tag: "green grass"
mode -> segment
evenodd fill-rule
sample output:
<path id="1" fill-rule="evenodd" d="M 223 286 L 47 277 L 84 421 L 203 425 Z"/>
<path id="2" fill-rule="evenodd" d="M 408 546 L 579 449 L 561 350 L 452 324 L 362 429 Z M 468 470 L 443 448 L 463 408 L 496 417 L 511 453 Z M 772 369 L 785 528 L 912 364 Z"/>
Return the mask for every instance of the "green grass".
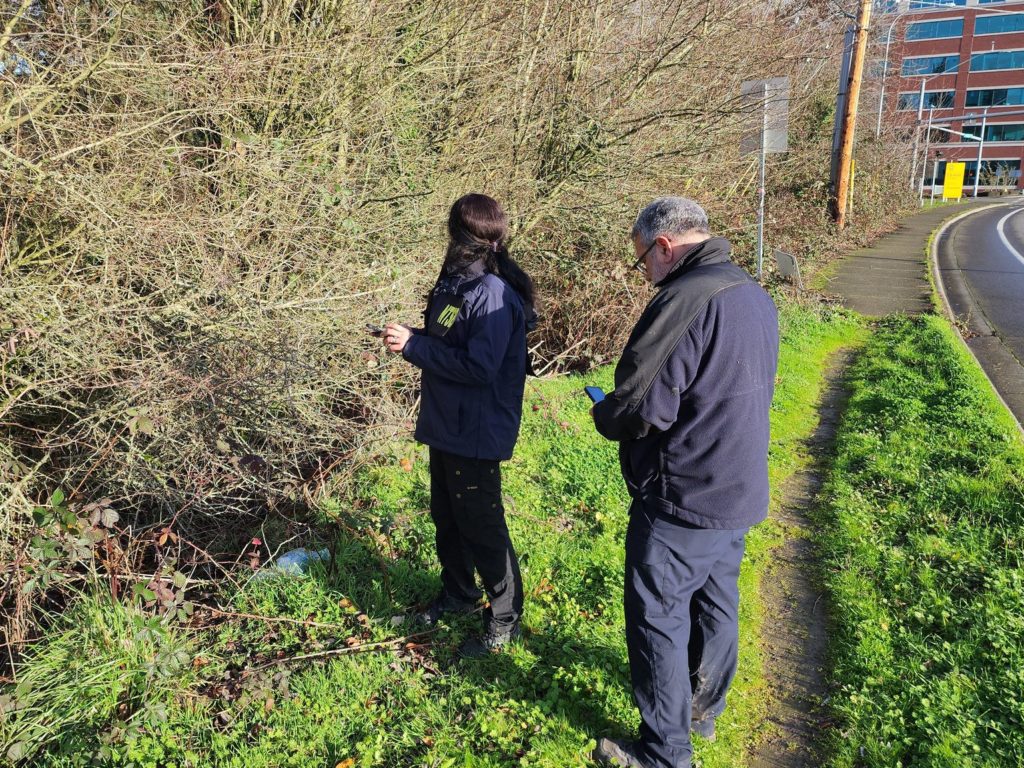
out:
<path id="1" fill-rule="evenodd" d="M 80 703 L 78 720 L 94 729 L 91 742 L 52 731 L 33 766 L 82 766 L 102 750 L 102 763 L 121 766 L 334 766 L 351 758 L 354 766 L 582 766 L 598 735 L 632 735 L 638 721 L 629 693 L 621 602 L 624 534 L 628 501 L 619 473 L 615 447 L 593 432 L 580 377 L 529 383 L 524 424 L 515 459 L 504 468 L 510 527 L 521 558 L 526 591 L 525 641 L 513 650 L 476 663 L 456 663 L 452 648 L 478 625 L 473 617 L 457 620 L 433 637 L 431 645 L 402 652 L 334 657 L 319 663 L 251 669 L 274 658 L 336 645 L 348 638 L 367 643 L 401 635 L 390 619 L 408 605 L 427 600 L 439 587 L 427 503 L 427 461 L 423 448 L 401 443 L 377 466 L 361 475 L 347 497 L 325 504 L 322 516 L 337 523 L 337 571 L 315 570 L 309 577 L 252 581 L 229 596 L 236 612 L 335 625 L 335 630 L 279 621 L 237 620 L 189 635 L 195 664 L 155 675 L 161 684 L 131 697 L 81 686 L 65 675 L 36 690 L 75 696 Z M 789 306 L 782 314 L 783 342 L 776 398 L 773 406 L 770 468 L 776 505 L 785 479 L 809 460 L 801 443 L 814 429 L 824 366 L 833 351 L 860 340 L 862 328 L 845 313 Z M 742 664 L 714 745 L 697 739 L 698 763 L 706 768 L 735 768 L 763 728 L 767 696 L 758 649 L 762 612 L 757 581 L 784 531 L 770 522 L 753 530 L 742 575 Z M 94 618 L 75 616 L 57 636 L 42 640 L 19 672 L 24 678 L 61 657 L 62 640 Z M 0 728 L 0 750 L 36 720 L 19 715 Z M 103 615 L 117 616 L 129 628 L 132 610 L 99 601 Z M 611 388 L 611 369 L 586 376 L 584 381 Z M 134 632 L 126 629 L 111 646 L 138 647 Z M 168 638 L 185 635 L 181 628 L 167 631 Z M 167 686 L 176 686 L 177 694 L 168 701 Z"/>
<path id="2" fill-rule="evenodd" d="M 1024 766 L 1024 580 L 1020 571 L 1024 554 L 1024 446 L 1013 423 L 976 364 L 944 319 L 929 317 L 919 319 L 892 319 L 882 324 L 851 371 L 852 397 L 838 432 L 836 457 L 827 486 L 827 501 L 819 526 L 834 607 L 834 677 L 839 689 L 831 699 L 841 720 L 832 767 L 1009 768 Z"/>

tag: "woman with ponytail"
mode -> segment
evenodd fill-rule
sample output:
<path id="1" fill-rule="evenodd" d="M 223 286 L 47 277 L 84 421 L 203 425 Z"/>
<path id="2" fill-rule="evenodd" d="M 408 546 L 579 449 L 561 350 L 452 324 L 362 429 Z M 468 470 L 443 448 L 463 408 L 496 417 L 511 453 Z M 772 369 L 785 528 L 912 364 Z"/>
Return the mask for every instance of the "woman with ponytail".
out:
<path id="1" fill-rule="evenodd" d="M 518 560 L 508 532 L 502 503 L 500 462 L 511 458 L 519 430 L 524 388 L 528 366 L 526 333 L 535 323 L 533 282 L 510 256 L 507 249 L 508 219 L 497 201 L 483 194 L 468 194 L 457 200 L 450 210 L 448 225 L 449 241 L 440 274 L 428 298 L 423 330 L 392 323 L 385 327 L 384 340 L 387 348 L 422 370 L 421 406 L 415 433 L 416 439 L 430 447 L 431 512 L 436 528 L 436 546 L 441 568 L 442 589 L 420 617 L 433 626 L 444 613 L 471 613 L 482 596 L 474 575 L 478 572 L 490 602 L 482 636 L 464 642 L 459 651 L 462 656 L 481 656 L 519 637 L 523 590 Z"/>

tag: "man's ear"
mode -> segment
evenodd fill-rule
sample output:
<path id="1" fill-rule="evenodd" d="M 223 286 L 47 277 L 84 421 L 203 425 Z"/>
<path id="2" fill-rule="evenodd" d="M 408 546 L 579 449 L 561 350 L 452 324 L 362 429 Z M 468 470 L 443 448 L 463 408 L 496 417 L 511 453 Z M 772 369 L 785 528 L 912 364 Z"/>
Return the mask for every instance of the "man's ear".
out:
<path id="1" fill-rule="evenodd" d="M 656 250 L 658 258 L 662 263 L 668 263 L 672 261 L 673 255 L 673 244 L 667 236 L 663 235 L 659 235 L 655 239 L 657 246 Z"/>

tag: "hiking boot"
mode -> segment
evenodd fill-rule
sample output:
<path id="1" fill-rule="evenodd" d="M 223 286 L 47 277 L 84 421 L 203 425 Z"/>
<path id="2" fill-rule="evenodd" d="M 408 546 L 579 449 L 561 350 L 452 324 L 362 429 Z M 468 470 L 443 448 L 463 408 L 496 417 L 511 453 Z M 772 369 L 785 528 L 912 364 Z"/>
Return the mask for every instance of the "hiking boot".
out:
<path id="1" fill-rule="evenodd" d="M 601 765 L 612 766 L 619 768 L 646 768 L 646 764 L 636 755 L 632 744 L 620 740 L 601 738 L 598 743 L 592 755 L 592 759 Z"/>
<path id="2" fill-rule="evenodd" d="M 461 658 L 468 659 L 481 658 L 498 649 L 505 646 L 521 637 L 521 629 L 518 621 L 509 625 L 500 625 L 488 620 L 486 629 L 481 636 L 469 638 L 458 647 L 458 654 Z"/>
<path id="3" fill-rule="evenodd" d="M 715 720 L 713 717 L 700 720 L 691 721 L 690 726 L 691 733 L 699 735 L 705 740 L 710 742 L 714 742 L 716 738 L 715 731 Z"/>
<path id="4" fill-rule="evenodd" d="M 437 597 L 422 611 L 417 616 L 419 621 L 429 627 L 434 627 L 444 615 L 449 614 L 467 615 L 473 613 L 476 609 L 476 601 L 468 601 L 453 597 L 446 593 L 442 593 Z"/>

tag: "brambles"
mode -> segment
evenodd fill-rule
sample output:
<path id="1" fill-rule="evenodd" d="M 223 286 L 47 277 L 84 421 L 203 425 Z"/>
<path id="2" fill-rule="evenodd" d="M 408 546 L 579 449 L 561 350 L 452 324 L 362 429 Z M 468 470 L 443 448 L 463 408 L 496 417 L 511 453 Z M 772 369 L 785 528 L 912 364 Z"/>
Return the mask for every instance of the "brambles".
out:
<path id="1" fill-rule="evenodd" d="M 531 342 L 540 368 L 568 371 L 607 361 L 620 347 L 631 315 L 649 296 L 626 272 L 629 224 L 642 201 L 668 191 L 694 195 L 707 205 L 717 229 L 737 240 L 739 261 L 748 263 L 755 162 L 736 156 L 742 125 L 738 83 L 765 70 L 794 77 L 794 150 L 774 168 L 770 226 L 784 247 L 821 254 L 836 244 L 827 229 L 796 227 L 823 204 L 822 189 L 808 180 L 822 176 L 821 92 L 833 86 L 819 75 L 832 53 L 825 43 L 835 22 L 798 2 L 775 7 L 695 0 L 663 0 L 639 16 L 630 2 L 502 3 L 174 2 L 3 4 L 4 54 L 23 56 L 32 71 L 1 78 L 0 155 L 5 185 L 0 233 L 0 589 L 5 641 L 29 638 L 38 600 L 58 597 L 25 584 L 37 570 L 60 578 L 62 590 L 99 579 L 116 598 L 155 578 L 181 571 L 217 582 L 262 525 L 312 537 L 312 525 L 345 525 L 341 517 L 309 517 L 327 491 L 342 487 L 407 429 L 415 401 L 415 376 L 362 331 L 367 322 L 414 321 L 439 264 L 447 206 L 467 189 L 484 189 L 504 201 L 514 224 L 513 251 L 540 284 L 544 323 Z M 53 539 L 32 513 L 59 487 L 76 517 L 106 498 L 117 512 L 116 532 L 71 553 L 31 543 Z M 863 165 L 879 179 L 902 179 L 901 165 L 884 157 Z M 419 464 L 399 456 L 398 470 L 414 476 Z M 165 595 L 150 610 L 184 607 Z M 388 552 L 389 533 L 373 543 L 380 558 Z M 593 507 L 607 491 L 599 488 L 581 500 Z M 89 527 L 61 533 L 81 539 Z"/>

